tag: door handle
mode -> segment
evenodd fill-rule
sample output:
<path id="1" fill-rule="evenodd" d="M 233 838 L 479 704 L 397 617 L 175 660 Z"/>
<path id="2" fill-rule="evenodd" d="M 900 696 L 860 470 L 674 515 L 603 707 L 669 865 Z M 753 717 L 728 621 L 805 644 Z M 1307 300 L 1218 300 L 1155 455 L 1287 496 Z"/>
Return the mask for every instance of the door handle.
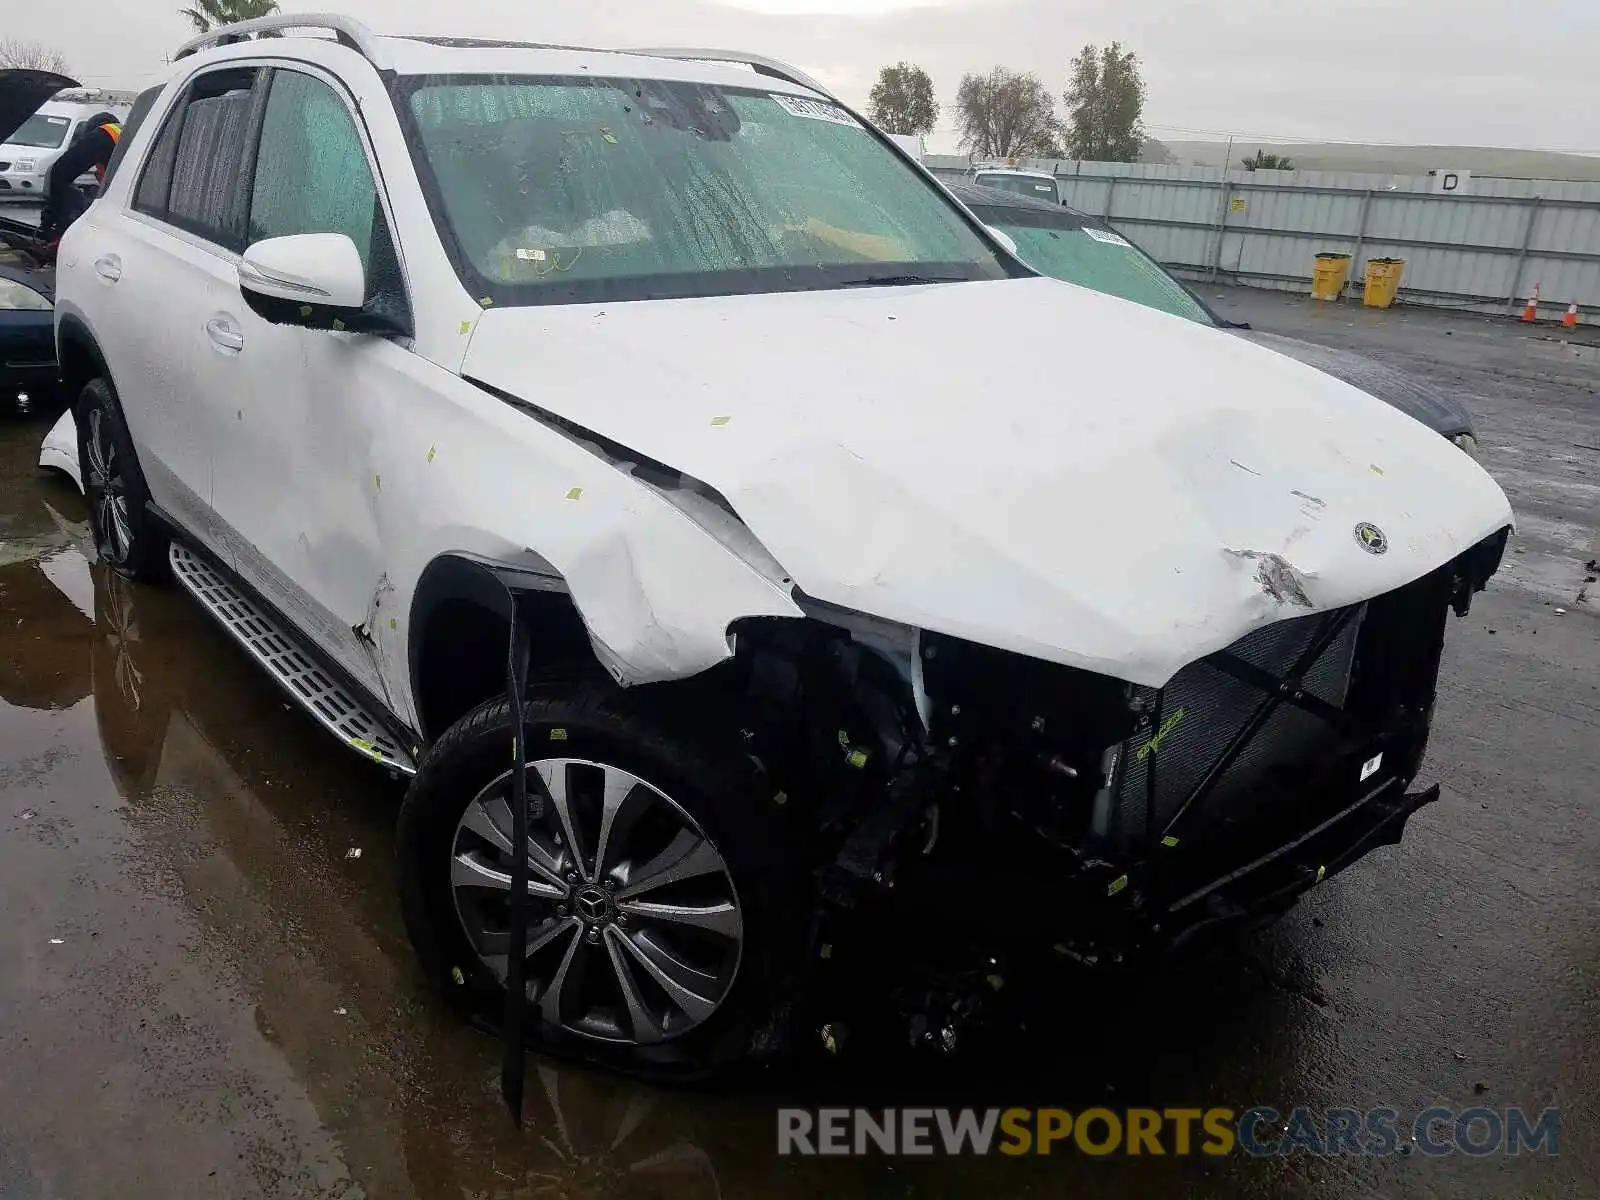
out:
<path id="1" fill-rule="evenodd" d="M 120 259 L 115 255 L 107 255 L 94 260 L 93 268 L 97 276 L 109 283 L 116 283 L 121 277 L 121 266 Z"/>
<path id="2" fill-rule="evenodd" d="M 206 323 L 206 330 L 213 345 L 219 351 L 227 353 L 236 353 L 242 351 L 244 343 L 243 333 L 227 317 L 214 317 Z"/>

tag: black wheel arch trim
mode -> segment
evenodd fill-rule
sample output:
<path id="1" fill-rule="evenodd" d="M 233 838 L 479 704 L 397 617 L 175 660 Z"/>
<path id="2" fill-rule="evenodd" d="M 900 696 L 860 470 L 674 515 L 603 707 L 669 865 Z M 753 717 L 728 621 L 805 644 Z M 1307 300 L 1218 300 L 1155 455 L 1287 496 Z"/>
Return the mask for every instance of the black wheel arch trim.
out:
<path id="1" fill-rule="evenodd" d="M 121 396 L 114 376 L 97 339 L 85 321 L 74 313 L 58 317 L 55 332 L 56 365 L 60 383 L 68 383 L 69 343 L 77 353 L 85 354 L 95 365 L 95 371 L 81 377 L 77 391 L 90 380 L 97 377 L 105 378 L 110 386 L 114 395 Z M 67 397 L 74 406 L 78 396 L 75 392 Z"/>
<path id="2" fill-rule="evenodd" d="M 426 634 L 432 617 L 445 603 L 463 601 L 478 606 L 511 625 L 520 597 L 537 593 L 565 596 L 571 594 L 561 573 L 532 552 L 525 552 L 537 561 L 524 565 L 503 563 L 463 551 L 448 551 L 437 556 L 424 568 L 413 595 L 409 619 L 408 671 L 425 745 L 445 732 L 441 729 L 430 729 L 422 715 L 423 661 Z"/>

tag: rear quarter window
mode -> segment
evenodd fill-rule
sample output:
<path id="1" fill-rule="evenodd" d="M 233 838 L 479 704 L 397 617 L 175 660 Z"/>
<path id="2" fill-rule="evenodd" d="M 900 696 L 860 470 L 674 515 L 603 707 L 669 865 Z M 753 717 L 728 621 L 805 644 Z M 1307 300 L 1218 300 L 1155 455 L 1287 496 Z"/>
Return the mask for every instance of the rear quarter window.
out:
<path id="1" fill-rule="evenodd" d="M 139 94 L 128 116 L 123 122 L 122 135 L 106 167 L 102 190 L 110 183 L 127 153 L 128 148 L 146 117 L 164 88 L 155 86 Z"/>

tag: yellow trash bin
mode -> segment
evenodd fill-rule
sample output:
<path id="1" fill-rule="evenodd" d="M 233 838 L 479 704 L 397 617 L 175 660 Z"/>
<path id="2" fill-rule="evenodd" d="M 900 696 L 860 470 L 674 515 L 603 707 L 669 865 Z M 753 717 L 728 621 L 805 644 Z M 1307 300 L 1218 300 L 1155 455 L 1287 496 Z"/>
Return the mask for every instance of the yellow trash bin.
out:
<path id="1" fill-rule="evenodd" d="M 1339 299 L 1348 280 L 1351 268 L 1351 255 L 1342 253 L 1323 252 L 1316 254 L 1313 273 L 1312 299 L 1334 301 Z"/>
<path id="2" fill-rule="evenodd" d="M 1385 309 L 1395 301 L 1402 279 L 1405 263 L 1404 259 L 1376 258 L 1368 261 L 1365 272 L 1364 306 Z"/>

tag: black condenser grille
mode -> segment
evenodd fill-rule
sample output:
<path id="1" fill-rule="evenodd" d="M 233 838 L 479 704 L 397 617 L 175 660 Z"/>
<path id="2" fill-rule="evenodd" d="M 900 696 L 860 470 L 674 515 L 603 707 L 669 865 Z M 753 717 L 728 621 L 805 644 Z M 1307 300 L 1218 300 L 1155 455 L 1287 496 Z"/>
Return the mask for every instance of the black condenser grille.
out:
<path id="1" fill-rule="evenodd" d="M 1124 743 L 1119 778 L 1113 782 L 1113 839 L 1142 839 L 1152 809 L 1157 829 L 1164 828 L 1226 751 L 1231 742 L 1269 695 L 1260 687 L 1240 680 L 1206 658 L 1180 671 L 1160 694 L 1159 708 L 1152 714 L 1151 730 Z M 1311 763 L 1331 755 L 1338 735 L 1327 721 L 1295 705 L 1280 703 L 1223 774 L 1194 813 L 1199 822 L 1236 815 L 1258 791 L 1269 769 Z M 1275 623 L 1246 636 L 1224 651 L 1280 679 L 1286 676 L 1336 614 L 1322 613 Z M 1356 612 L 1303 676 L 1302 690 L 1336 707 L 1345 702 L 1363 612 Z M 1148 789 L 1154 772 L 1154 797 Z"/>

